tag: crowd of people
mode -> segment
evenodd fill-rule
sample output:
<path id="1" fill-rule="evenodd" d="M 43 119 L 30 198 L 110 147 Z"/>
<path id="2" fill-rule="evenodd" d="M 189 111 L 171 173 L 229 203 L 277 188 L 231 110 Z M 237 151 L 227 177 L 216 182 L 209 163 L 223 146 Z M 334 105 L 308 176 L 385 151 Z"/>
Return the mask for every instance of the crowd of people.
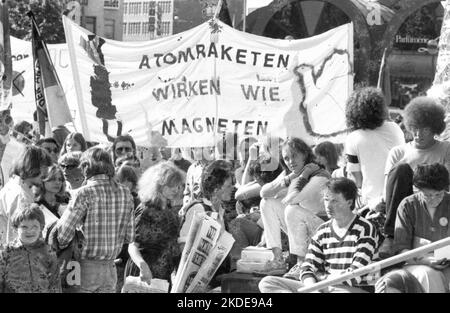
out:
<path id="1" fill-rule="evenodd" d="M 301 137 L 241 137 L 233 133 L 224 133 L 214 146 L 156 150 L 150 162 L 140 159 L 134 139 L 128 135 L 118 136 L 110 145 L 87 142 L 81 133 L 71 133 L 60 127 L 49 137 L 37 140 L 32 134 L 33 125 L 24 121 L 14 126 L 8 110 L 0 113 L 0 148 L 2 177 L 0 195 L 0 292 L 119 292 L 127 276 L 138 276 L 149 285 L 154 277 L 173 282 L 193 216 L 198 213 L 213 214 L 224 229 L 233 235 L 234 245 L 210 283 L 210 289 L 219 288 L 221 276 L 236 271 L 242 250 L 249 246 L 265 247 L 274 253 L 266 271 L 255 273 L 263 277 L 258 285 L 261 292 L 293 292 L 322 280 L 350 272 L 382 259 L 449 237 L 450 201 L 449 187 L 450 143 L 437 139 L 446 127 L 444 108 L 429 97 L 417 97 L 407 105 L 401 121 L 391 121 L 381 91 L 369 86 L 354 91 L 346 105 L 346 119 L 349 132 L 343 144 L 325 141 L 310 147 Z M 325 292 L 449 292 L 450 260 L 429 255 L 421 255 L 377 272 L 370 273 L 321 290 Z"/>

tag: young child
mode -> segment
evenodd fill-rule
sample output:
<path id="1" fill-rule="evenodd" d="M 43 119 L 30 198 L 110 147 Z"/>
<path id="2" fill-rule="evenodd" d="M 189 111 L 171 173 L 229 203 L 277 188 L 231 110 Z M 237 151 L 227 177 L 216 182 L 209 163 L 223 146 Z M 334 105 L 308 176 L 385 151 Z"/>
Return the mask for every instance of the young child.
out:
<path id="1" fill-rule="evenodd" d="M 7 293 L 61 293 L 61 285 L 59 273 L 59 268 L 55 252 L 43 241 L 42 233 L 45 223 L 44 215 L 38 204 L 32 204 L 23 208 L 16 210 L 12 219 L 12 224 L 19 237 L 7 246 L 0 253 L 0 292 Z"/>

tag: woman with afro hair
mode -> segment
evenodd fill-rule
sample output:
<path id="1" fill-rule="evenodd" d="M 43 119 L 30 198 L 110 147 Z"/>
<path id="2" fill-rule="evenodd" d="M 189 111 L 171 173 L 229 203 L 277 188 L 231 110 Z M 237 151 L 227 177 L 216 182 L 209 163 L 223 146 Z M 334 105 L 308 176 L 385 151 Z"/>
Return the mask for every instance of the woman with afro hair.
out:
<path id="1" fill-rule="evenodd" d="M 436 136 L 442 133 L 445 128 L 445 109 L 431 98 L 427 97 L 417 97 L 410 102 L 406 107 L 404 113 L 404 120 L 406 128 L 413 136 L 413 140 L 407 143 L 393 148 L 389 153 L 386 163 L 385 173 L 386 177 L 385 191 L 386 211 L 386 219 L 384 227 L 384 231 L 386 239 L 380 249 L 380 256 L 384 257 L 388 257 L 392 255 L 392 248 L 395 222 L 398 206 L 403 199 L 413 193 L 413 172 L 419 164 L 427 164 L 440 163 L 450 170 L 450 142 L 437 140 Z"/>
<path id="2" fill-rule="evenodd" d="M 345 154 L 347 162 L 347 170 L 354 176 L 358 187 L 361 187 L 362 199 L 363 203 L 371 206 L 379 202 L 383 194 L 384 180 L 384 167 L 389 152 L 393 147 L 404 143 L 404 135 L 399 126 L 394 122 L 388 120 L 388 110 L 381 90 L 371 87 L 365 87 L 354 91 L 348 100 L 346 106 L 346 122 L 351 132 L 346 138 L 345 147 Z"/>

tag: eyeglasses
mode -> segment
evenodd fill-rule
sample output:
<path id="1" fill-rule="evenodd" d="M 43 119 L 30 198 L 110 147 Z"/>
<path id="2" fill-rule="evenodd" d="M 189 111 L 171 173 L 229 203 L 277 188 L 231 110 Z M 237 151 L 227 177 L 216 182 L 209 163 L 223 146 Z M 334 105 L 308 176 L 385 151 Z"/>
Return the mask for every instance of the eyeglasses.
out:
<path id="1" fill-rule="evenodd" d="M 78 167 L 76 164 L 60 164 L 60 166 L 63 170 L 65 169 L 70 170 L 75 168 Z"/>
<path id="2" fill-rule="evenodd" d="M 116 153 L 122 153 L 123 150 L 125 152 L 129 153 L 127 152 L 132 152 L 132 148 L 128 147 L 119 147 L 115 149 L 116 151 Z"/>

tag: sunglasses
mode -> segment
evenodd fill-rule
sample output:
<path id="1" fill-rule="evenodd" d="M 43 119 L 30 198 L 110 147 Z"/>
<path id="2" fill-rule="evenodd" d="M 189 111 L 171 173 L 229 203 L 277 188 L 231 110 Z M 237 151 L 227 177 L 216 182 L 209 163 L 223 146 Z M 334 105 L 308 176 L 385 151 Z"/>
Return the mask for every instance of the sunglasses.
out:
<path id="1" fill-rule="evenodd" d="M 60 164 L 60 166 L 63 170 L 64 169 L 70 170 L 75 168 L 79 166 L 78 165 L 72 164 Z"/>
<path id="2" fill-rule="evenodd" d="M 132 152 L 132 148 L 128 147 L 119 147 L 117 148 L 116 149 L 116 153 L 122 153 L 122 151 L 125 152 Z"/>

